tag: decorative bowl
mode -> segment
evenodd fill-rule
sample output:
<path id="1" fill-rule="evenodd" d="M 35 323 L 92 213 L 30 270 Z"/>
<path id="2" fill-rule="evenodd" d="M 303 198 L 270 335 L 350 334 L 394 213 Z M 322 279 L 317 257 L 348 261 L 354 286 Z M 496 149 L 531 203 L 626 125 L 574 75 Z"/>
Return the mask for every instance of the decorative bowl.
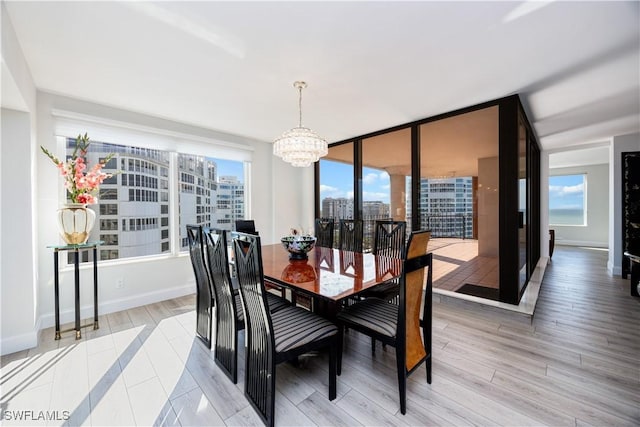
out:
<path id="1" fill-rule="evenodd" d="M 281 239 L 282 246 L 289 252 L 289 258 L 292 260 L 303 260 L 308 259 L 307 253 L 314 248 L 317 238 L 312 236 L 291 235 L 293 236 L 286 236 Z"/>

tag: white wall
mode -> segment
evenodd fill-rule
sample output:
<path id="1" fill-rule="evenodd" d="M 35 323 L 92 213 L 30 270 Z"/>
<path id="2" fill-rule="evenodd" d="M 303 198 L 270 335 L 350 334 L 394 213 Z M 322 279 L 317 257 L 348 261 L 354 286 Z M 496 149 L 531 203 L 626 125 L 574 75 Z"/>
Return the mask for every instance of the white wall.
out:
<path id="1" fill-rule="evenodd" d="M 575 245 L 580 246 L 609 247 L 609 164 L 604 164 L 565 168 L 549 169 L 549 176 L 586 174 L 586 186 L 587 226 L 562 226 L 552 224 L 548 227 L 555 230 L 555 244 Z M 549 192 L 548 187 L 544 190 Z"/>
<path id="2" fill-rule="evenodd" d="M 4 2 L 1 2 L 2 79 L 2 95 L 0 157 L 0 347 L 2 355 L 36 345 L 38 328 L 38 290 L 36 272 L 37 258 L 34 247 L 36 238 L 33 215 L 35 198 L 32 190 L 36 171 L 34 166 L 36 89 L 7 13 Z"/>
<path id="3" fill-rule="evenodd" d="M 55 135 L 56 119 L 51 112 L 63 110 L 121 122 L 245 145 L 253 151 L 251 165 L 251 199 L 252 213 L 265 243 L 274 243 L 287 232 L 290 224 L 312 223 L 313 211 L 313 168 L 294 168 L 282 162 L 274 172 L 274 159 L 271 143 L 251 141 L 230 135 L 60 96 L 37 92 L 37 127 L 34 132 L 25 131 L 25 123 L 29 124 L 29 114 L 3 111 L 2 141 L 32 139 L 31 144 L 2 144 L 2 202 L 10 201 L 16 209 L 2 217 L 2 249 L 12 257 L 2 257 L 2 354 L 36 346 L 38 329 L 54 326 L 53 283 L 53 253 L 46 245 L 60 243 L 55 221 L 55 213 L 64 196 L 56 169 L 39 150 L 39 144 L 56 151 Z M 162 256 L 116 262 L 100 262 L 99 267 L 99 312 L 103 314 L 195 292 L 192 268 L 187 254 L 177 256 Z M 61 323 L 73 321 L 73 268 L 67 267 L 61 270 Z M 91 290 L 92 276 L 91 266 L 81 267 L 81 309 L 83 318 L 91 318 L 93 298 Z M 23 203 L 25 195 L 33 195 L 36 204 Z M 24 229 L 34 231 L 31 239 L 22 234 Z M 124 279 L 125 287 L 116 289 L 116 281 Z M 26 179 L 31 171 L 35 171 L 33 179 Z M 37 277 L 28 278 L 31 270 Z"/>
<path id="4" fill-rule="evenodd" d="M 279 242 L 281 237 L 289 235 L 292 227 L 303 228 L 305 232 L 313 233 L 314 213 L 313 167 L 302 168 L 294 167 L 275 156 L 273 161 L 274 165 L 271 178 L 273 191 L 273 236 L 274 242 Z"/>
<path id="5" fill-rule="evenodd" d="M 621 152 L 640 151 L 640 133 L 635 133 L 626 135 L 617 136 L 613 138 L 610 162 L 613 167 L 610 171 L 610 215 L 611 219 L 609 233 L 609 255 L 607 267 L 611 275 L 621 275 L 622 269 L 622 222 L 621 201 L 622 189 L 621 166 Z"/>
<path id="6" fill-rule="evenodd" d="M 1 320 L 2 354 L 37 345 L 38 317 L 37 299 L 38 293 L 35 272 L 34 241 L 32 191 L 31 145 L 30 114 L 2 108 L 1 126 L 2 130 L 1 158 L 2 162 L 0 172 L 2 185 L 1 202 L 2 215 L 0 221 L 1 251 L 2 257 L 0 278 L 1 312 Z"/>
<path id="7" fill-rule="evenodd" d="M 271 180 L 272 160 L 271 145 L 262 142 L 250 141 L 204 129 L 67 98 L 44 93 L 38 93 L 38 110 L 39 114 L 38 139 L 40 143 L 55 150 L 55 118 L 50 114 L 54 109 L 82 113 L 101 118 L 194 135 L 242 144 L 253 150 L 251 192 L 252 216 L 255 220 L 265 242 L 271 243 L 274 234 L 271 228 L 273 207 Z M 195 290 L 192 268 L 186 253 L 181 256 L 160 256 L 145 260 L 117 262 L 102 262 L 99 267 L 100 303 L 102 312 L 114 311 L 190 293 Z M 43 327 L 51 326 L 53 317 L 53 259 L 47 245 L 58 242 L 54 213 L 59 205 L 59 188 L 57 171 L 43 154 L 37 158 L 39 173 L 37 192 L 39 201 L 38 220 L 40 261 L 39 270 L 41 278 L 41 314 L 43 318 Z M 296 183 L 294 191 L 300 192 L 299 179 L 291 178 L 298 172 L 292 168 L 282 168 L 279 174 L 284 182 Z M 61 303 L 62 322 L 71 320 L 73 313 L 72 298 Z M 90 291 L 82 294 L 81 305 L 88 315 L 91 309 L 92 297 Z M 70 267 L 61 273 L 61 283 L 71 287 L 74 273 Z M 124 288 L 116 288 L 116 283 L 122 277 L 125 282 Z M 82 273 L 90 277 L 91 272 L 88 267 Z M 295 209 L 294 214 L 299 214 L 299 209 Z M 280 206 L 290 205 L 283 202 Z"/>

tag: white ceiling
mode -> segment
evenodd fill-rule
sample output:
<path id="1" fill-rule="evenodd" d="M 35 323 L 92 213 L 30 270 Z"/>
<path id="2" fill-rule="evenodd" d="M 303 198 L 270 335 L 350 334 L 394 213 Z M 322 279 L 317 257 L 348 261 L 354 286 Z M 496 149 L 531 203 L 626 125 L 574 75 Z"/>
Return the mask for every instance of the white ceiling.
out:
<path id="1" fill-rule="evenodd" d="M 640 2 L 625 2 L 217 2 L 207 1 L 139 2 L 30 2 L 4 1 L 36 85 L 41 90 L 270 142 L 297 123 L 297 92 L 292 85 L 295 80 L 306 80 L 310 85 L 303 93 L 303 122 L 331 142 L 341 140 L 516 93 L 519 93 L 544 149 L 555 150 L 562 147 L 603 141 L 612 136 L 640 131 Z M 12 103 L 3 92 L 3 106 Z"/>

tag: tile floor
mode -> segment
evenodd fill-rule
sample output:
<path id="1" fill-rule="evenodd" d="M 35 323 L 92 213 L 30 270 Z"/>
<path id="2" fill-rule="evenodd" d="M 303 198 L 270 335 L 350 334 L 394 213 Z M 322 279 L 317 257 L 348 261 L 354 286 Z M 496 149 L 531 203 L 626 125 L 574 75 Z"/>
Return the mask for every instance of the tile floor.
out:
<path id="1" fill-rule="evenodd" d="M 453 291 L 468 283 L 493 288 L 498 288 L 498 258 L 478 256 L 478 240 L 445 238 L 434 238 L 429 241 L 429 250 L 434 253 L 433 270 L 433 284 L 434 288 Z"/>

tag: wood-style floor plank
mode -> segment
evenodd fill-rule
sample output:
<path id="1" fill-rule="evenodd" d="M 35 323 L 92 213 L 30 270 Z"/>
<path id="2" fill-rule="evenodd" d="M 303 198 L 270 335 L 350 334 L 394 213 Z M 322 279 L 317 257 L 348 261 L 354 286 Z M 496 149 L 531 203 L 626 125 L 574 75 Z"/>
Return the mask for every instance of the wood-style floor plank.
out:
<path id="1" fill-rule="evenodd" d="M 359 425 L 512 426 L 638 426 L 640 421 L 640 299 L 629 296 L 629 281 L 607 275 L 605 251 L 558 246 L 546 271 L 532 323 L 508 320 L 485 310 L 454 303 L 436 302 L 433 311 L 433 382 L 427 385 L 424 365 L 418 368 L 407 381 L 407 415 L 400 412 L 394 348 L 378 345 L 372 356 L 369 338 L 351 330 L 345 336 L 342 373 L 337 382 L 337 399 L 328 401 L 328 355 L 322 353 L 303 358 L 299 365 L 279 364 L 276 377 L 276 425 L 355 426 Z M 96 425 L 114 424 L 237 425 L 263 425 L 244 395 L 244 348 L 239 351 L 238 384 L 232 384 L 216 365 L 213 355 L 195 336 L 195 296 L 187 296 L 100 316 L 100 329 L 84 331 L 81 341 L 68 334 L 54 342 L 52 327 L 41 331 L 40 346 L 2 357 L 0 373 L 0 404 L 3 411 L 70 411 L 71 424 Z M 2 425 L 25 425 L 15 420 L 4 419 Z M 239 343 L 244 343 L 244 332 L 240 333 Z M 47 421 L 28 425 L 48 425 Z"/>

